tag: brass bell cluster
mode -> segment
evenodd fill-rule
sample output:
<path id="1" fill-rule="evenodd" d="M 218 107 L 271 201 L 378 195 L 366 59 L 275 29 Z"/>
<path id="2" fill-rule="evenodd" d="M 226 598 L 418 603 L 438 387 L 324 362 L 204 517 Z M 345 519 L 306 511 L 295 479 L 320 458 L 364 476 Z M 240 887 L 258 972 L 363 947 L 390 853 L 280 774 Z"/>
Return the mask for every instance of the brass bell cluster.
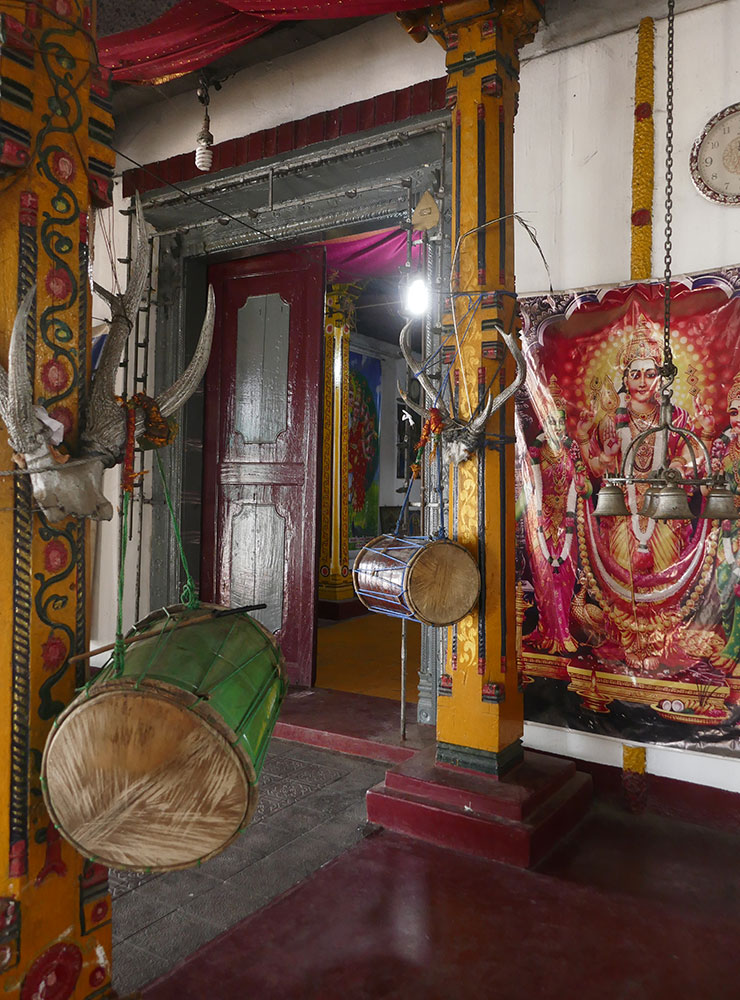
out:
<path id="1" fill-rule="evenodd" d="M 710 470 L 710 457 L 705 444 L 696 434 L 685 428 L 677 427 L 673 422 L 672 392 L 667 386 L 661 391 L 660 424 L 635 436 L 625 454 L 619 476 L 607 479 L 599 494 L 594 512 L 596 516 L 629 516 L 630 512 L 627 507 L 619 483 L 647 483 L 648 487 L 638 514 L 657 520 L 683 519 L 688 520 L 694 518 L 689 506 L 686 488 L 709 487 L 706 503 L 699 517 L 704 519 L 737 520 L 740 515 L 722 474 L 711 477 L 702 477 L 697 466 L 695 445 L 702 455 L 706 469 Z M 668 437 L 672 432 L 684 441 L 692 460 L 694 476 L 685 478 L 676 468 L 668 467 Z M 633 473 L 635 455 L 642 442 L 653 435 L 656 439 L 654 444 L 657 469 L 646 479 L 634 478 Z"/>
<path id="2" fill-rule="evenodd" d="M 710 476 L 711 468 L 710 456 L 704 443 L 694 432 L 674 425 L 671 386 L 678 372 L 673 360 L 670 338 L 672 202 L 673 140 L 673 49 L 675 0 L 668 0 L 668 19 L 666 125 L 665 247 L 663 349 L 663 363 L 660 369 L 662 385 L 659 424 L 637 435 L 632 441 L 624 456 L 618 476 L 606 480 L 600 491 L 594 512 L 596 516 L 630 516 L 620 484 L 649 484 L 638 514 L 658 520 L 681 519 L 688 520 L 693 518 L 688 502 L 687 488 L 710 487 L 700 518 L 737 521 L 740 515 L 723 475 Z M 693 477 L 683 476 L 677 469 L 670 467 L 668 456 L 669 434 L 677 435 L 685 444 L 693 465 Z M 655 435 L 653 472 L 646 479 L 633 476 L 635 454 L 641 443 Z M 702 477 L 696 459 L 696 449 L 701 455 L 708 476 Z"/>
<path id="3" fill-rule="evenodd" d="M 677 471 L 675 480 L 667 474 L 676 470 L 667 470 L 665 486 L 651 485 L 646 492 L 639 512 L 640 516 L 653 518 L 655 520 L 690 519 L 694 517 L 689 506 L 685 485 L 697 485 L 697 481 L 684 482 Z M 740 513 L 735 505 L 733 493 L 720 480 L 713 481 L 703 509 L 698 516 L 703 519 L 724 520 L 738 520 Z M 600 490 L 594 512 L 596 516 L 629 516 L 630 512 L 626 505 L 623 492 L 616 479 L 610 479 Z"/>

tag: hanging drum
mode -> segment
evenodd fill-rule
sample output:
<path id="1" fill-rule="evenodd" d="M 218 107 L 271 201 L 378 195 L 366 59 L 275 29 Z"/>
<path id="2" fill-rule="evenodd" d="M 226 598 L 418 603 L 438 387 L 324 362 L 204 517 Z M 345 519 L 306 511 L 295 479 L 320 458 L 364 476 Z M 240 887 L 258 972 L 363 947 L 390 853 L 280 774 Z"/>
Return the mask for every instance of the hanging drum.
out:
<path id="1" fill-rule="evenodd" d="M 133 633 L 156 630 L 156 634 L 127 646 L 122 671 L 116 676 L 114 662 L 109 663 L 58 718 L 47 742 L 42 763 L 42 790 L 50 816 L 67 840 L 83 855 L 116 869 L 166 871 L 190 866 L 207 859 L 227 846 L 249 823 L 257 804 L 259 774 L 286 689 L 284 660 L 271 634 L 244 612 L 232 614 L 214 605 L 203 605 L 194 611 L 181 606 L 158 610 L 134 627 Z M 187 620 L 213 609 L 214 617 L 189 626 Z"/>
<path id="2" fill-rule="evenodd" d="M 447 539 L 430 540 L 426 537 L 396 537 L 392 535 L 383 535 L 374 539 L 357 554 L 353 569 L 353 584 L 358 597 L 368 609 L 396 617 L 414 619 L 427 625 L 444 626 L 455 624 L 474 608 L 480 589 L 480 577 L 476 562 L 465 547 Z"/>

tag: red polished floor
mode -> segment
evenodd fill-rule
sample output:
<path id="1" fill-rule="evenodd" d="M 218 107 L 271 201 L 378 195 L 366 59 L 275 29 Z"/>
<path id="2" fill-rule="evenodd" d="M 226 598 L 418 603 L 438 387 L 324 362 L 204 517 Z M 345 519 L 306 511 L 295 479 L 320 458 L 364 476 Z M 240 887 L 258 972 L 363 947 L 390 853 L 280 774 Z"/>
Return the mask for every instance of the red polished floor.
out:
<path id="1" fill-rule="evenodd" d="M 632 816 L 613 804 L 597 803 L 579 829 L 535 872 L 516 869 L 380 831 L 214 941 L 142 993 L 145 1000 L 230 1000 L 253 997 L 262 1000 L 423 1000 L 521 1000 L 528 997 L 544 1000 L 710 1000 L 738 996 L 736 945 L 740 917 L 740 837 L 650 815 Z"/>
<path id="2" fill-rule="evenodd" d="M 406 707 L 406 738 L 402 741 L 400 729 L 400 705 L 392 700 L 335 690 L 290 688 L 273 735 L 279 738 L 297 741 L 301 743 L 389 762 L 399 762 L 409 759 L 417 750 L 433 745 L 435 741 L 435 727 L 416 723 L 417 706 L 409 702 Z"/>

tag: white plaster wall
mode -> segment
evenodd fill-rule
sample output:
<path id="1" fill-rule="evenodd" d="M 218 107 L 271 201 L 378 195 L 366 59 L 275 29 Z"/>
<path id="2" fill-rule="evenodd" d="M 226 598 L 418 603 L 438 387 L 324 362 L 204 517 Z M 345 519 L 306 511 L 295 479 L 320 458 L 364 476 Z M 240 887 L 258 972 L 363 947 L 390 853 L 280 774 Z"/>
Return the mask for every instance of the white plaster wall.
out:
<path id="1" fill-rule="evenodd" d="M 102 490 L 115 509 L 112 520 L 97 523 L 91 534 L 92 556 L 92 593 L 90 631 L 90 649 L 114 642 L 115 637 L 117 610 L 117 589 L 120 537 L 119 532 L 120 466 L 106 471 Z M 127 257 L 127 218 L 118 211 L 123 207 L 120 182 L 116 183 L 112 209 L 96 212 L 93 239 L 93 274 L 98 284 L 118 294 L 126 288 L 126 267 L 117 259 Z M 135 596 L 136 592 L 137 545 L 135 540 L 127 546 L 123 612 L 124 633 L 136 620 Z M 142 565 L 140 607 L 142 616 L 149 612 L 149 571 L 146 562 Z M 142 527 L 142 553 L 149 553 L 151 532 L 151 508 L 148 504 L 144 507 Z M 109 318 L 111 310 L 101 297 L 93 294 L 93 326 Z M 133 505 L 134 540 L 139 533 L 139 502 Z M 91 659 L 92 665 L 102 665 L 110 654 L 102 654 Z M 147 496 L 151 496 L 150 471 L 144 488 Z"/>
<path id="2" fill-rule="evenodd" d="M 632 29 L 524 61 L 515 138 L 515 208 L 534 225 L 551 269 L 554 289 L 624 281 L 629 278 L 633 104 L 637 33 Z M 217 142 L 444 75 L 444 54 L 435 41 L 414 44 L 389 16 L 297 53 L 244 71 L 225 83 L 222 91 L 211 96 L 212 127 Z M 688 173 L 688 151 L 710 116 L 739 98 L 740 0 L 726 0 L 677 16 L 674 157 L 674 273 L 740 263 L 740 209 L 713 205 L 695 190 Z M 193 148 L 201 111 L 193 94 L 159 103 L 120 125 L 116 145 L 135 160 L 149 163 Z M 720 787 L 740 789 L 740 760 L 706 754 L 650 749 L 648 770 Z M 656 54 L 656 174 L 653 273 L 662 274 L 663 139 L 665 114 L 665 23 L 657 22 Z M 591 759 L 607 754 L 611 763 L 620 763 L 615 741 L 527 724 L 527 744 Z M 104 527 L 105 539 L 93 622 L 102 636 L 112 637 L 114 536 Z M 537 251 L 521 228 L 517 228 L 516 270 L 518 291 L 527 294 L 547 288 L 547 278 Z M 96 277 L 105 266 L 104 254 L 97 252 Z M 122 170 L 130 165 L 121 157 Z"/>
<path id="3" fill-rule="evenodd" d="M 634 29 L 526 61 L 522 65 L 520 103 L 515 132 L 515 207 L 535 228 L 550 267 L 555 290 L 629 280 L 633 115 L 637 33 Z M 673 274 L 740 262 L 740 208 L 716 205 L 699 194 L 689 177 L 688 162 L 692 144 L 712 115 L 737 100 L 740 93 L 740 64 L 735 56 L 740 39 L 740 0 L 729 0 L 676 16 L 675 37 L 673 228 Z M 656 22 L 655 71 L 656 185 L 654 207 L 653 275 L 663 274 L 666 20 Z M 525 294 L 547 289 L 547 277 L 537 250 L 521 228 L 517 226 L 516 269 L 518 292 Z"/>
<path id="4" fill-rule="evenodd" d="M 445 60 L 442 47 L 431 38 L 420 44 L 414 42 L 390 15 L 289 55 L 246 69 L 224 82 L 222 90 L 212 92 L 210 105 L 211 129 L 216 143 L 262 130 L 394 90 L 444 76 Z M 195 148 L 195 137 L 202 124 L 202 109 L 194 93 L 163 100 L 119 125 L 116 135 L 117 147 L 138 162 L 149 163 Z M 121 158 L 121 169 L 131 165 Z"/>

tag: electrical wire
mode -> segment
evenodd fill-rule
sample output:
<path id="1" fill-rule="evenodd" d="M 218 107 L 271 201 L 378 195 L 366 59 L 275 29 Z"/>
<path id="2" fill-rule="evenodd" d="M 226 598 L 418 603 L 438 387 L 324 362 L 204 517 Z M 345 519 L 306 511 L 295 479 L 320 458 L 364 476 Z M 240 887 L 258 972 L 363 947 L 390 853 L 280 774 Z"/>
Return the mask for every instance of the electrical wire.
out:
<path id="1" fill-rule="evenodd" d="M 520 223 L 527 233 L 539 252 L 547 273 L 551 294 L 552 290 L 551 274 L 548 263 L 537 238 L 536 229 L 517 212 L 512 212 L 494 219 L 490 219 L 460 235 L 454 249 L 451 262 L 449 287 L 454 334 L 458 353 L 461 357 L 461 343 L 458 330 L 458 322 L 456 310 L 456 299 L 464 295 L 470 296 L 471 292 L 455 292 L 453 285 L 455 267 L 462 242 L 470 236 L 493 225 L 501 223 L 509 219 L 513 219 Z M 474 411 L 471 402 L 464 365 L 461 364 L 462 381 L 468 405 L 468 411 L 472 415 Z M 480 294 L 476 309 L 480 306 L 484 294 L 495 294 L 498 290 L 492 289 Z"/>

